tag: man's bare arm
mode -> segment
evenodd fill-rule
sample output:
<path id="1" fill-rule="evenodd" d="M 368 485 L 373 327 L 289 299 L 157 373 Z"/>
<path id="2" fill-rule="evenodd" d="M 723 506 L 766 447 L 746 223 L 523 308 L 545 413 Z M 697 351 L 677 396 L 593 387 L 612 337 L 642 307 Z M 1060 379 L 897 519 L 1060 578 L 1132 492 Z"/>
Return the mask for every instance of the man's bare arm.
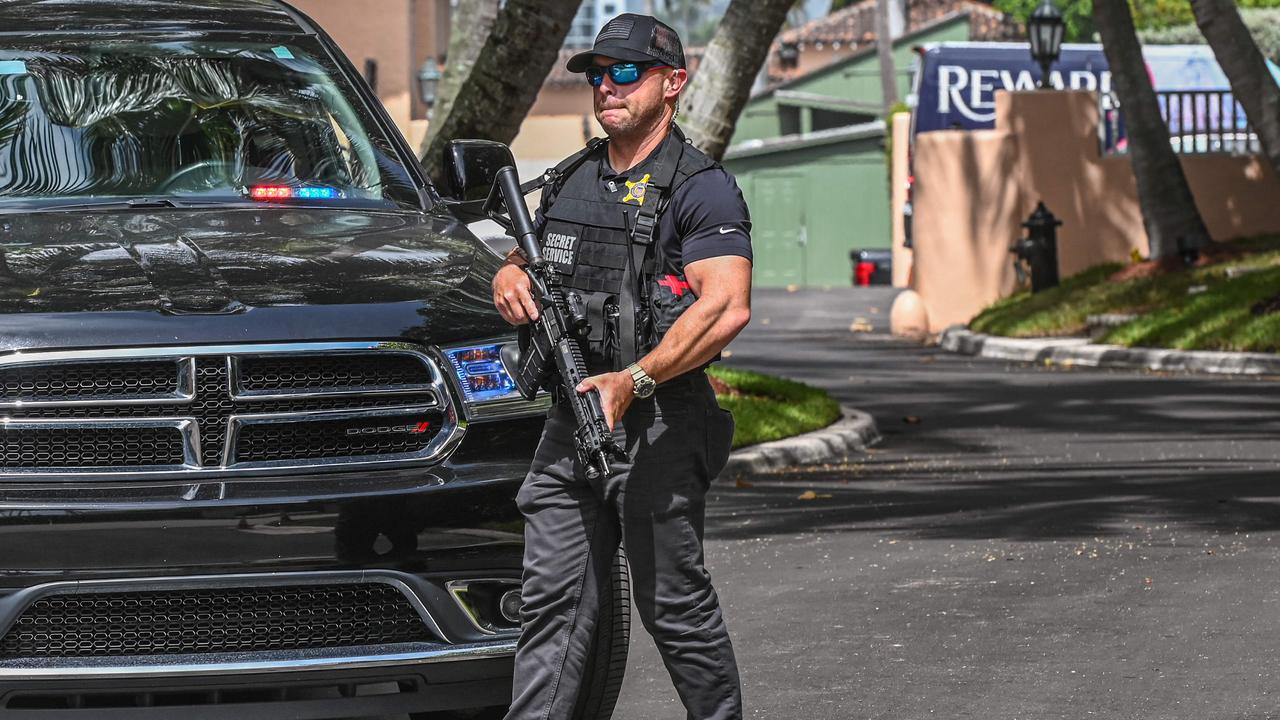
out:
<path id="1" fill-rule="evenodd" d="M 698 299 L 683 312 L 656 348 L 639 361 L 640 367 L 657 382 L 663 382 L 700 367 L 713 358 L 746 326 L 750 317 L 751 261 L 741 256 L 720 256 L 696 261 L 685 266 L 686 277 Z M 626 411 L 633 398 L 633 381 L 629 372 L 625 370 L 586 378 L 577 388 L 580 393 L 594 387 L 600 391 L 602 403 L 611 428 Z"/>
<path id="2" fill-rule="evenodd" d="M 722 351 L 747 324 L 750 318 L 751 262 L 745 258 L 737 256 L 720 256 L 693 262 L 685 267 L 686 278 L 698 299 L 678 318 L 659 345 L 639 361 L 639 365 L 656 381 L 660 383 L 702 366 Z"/>

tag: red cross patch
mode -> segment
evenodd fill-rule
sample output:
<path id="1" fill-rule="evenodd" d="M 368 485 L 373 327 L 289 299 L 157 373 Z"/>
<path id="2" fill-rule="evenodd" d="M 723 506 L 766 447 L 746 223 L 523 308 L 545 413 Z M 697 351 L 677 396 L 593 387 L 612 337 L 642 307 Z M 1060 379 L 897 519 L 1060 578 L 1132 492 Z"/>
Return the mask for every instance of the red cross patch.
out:
<path id="1" fill-rule="evenodd" d="M 676 296 L 683 296 L 685 290 L 692 290 L 687 281 L 681 280 L 677 275 L 667 275 L 658 280 L 658 284 L 669 289 Z"/>

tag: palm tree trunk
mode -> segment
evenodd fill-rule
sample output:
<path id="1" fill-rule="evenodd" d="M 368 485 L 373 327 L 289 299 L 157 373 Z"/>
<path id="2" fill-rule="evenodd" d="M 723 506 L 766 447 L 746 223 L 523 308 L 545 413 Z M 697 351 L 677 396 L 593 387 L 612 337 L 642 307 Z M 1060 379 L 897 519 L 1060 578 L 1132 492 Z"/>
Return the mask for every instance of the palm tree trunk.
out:
<path id="1" fill-rule="evenodd" d="M 444 147 L 454 138 L 479 138 L 511 143 L 535 99 L 556 58 L 581 0 L 508 0 L 500 6 L 497 0 L 461 0 L 455 17 L 471 25 L 460 25 L 454 32 L 460 57 L 455 57 L 455 43 L 451 41 L 448 62 L 441 85 L 441 100 L 434 110 L 422 150 L 423 164 L 434 179 L 439 177 Z M 484 33 L 477 27 L 486 24 L 483 15 L 491 6 L 496 12 L 490 30 Z M 477 48 L 467 44 L 477 38 L 481 40 Z M 476 17 L 465 17 L 466 12 L 481 13 Z"/>
<path id="2" fill-rule="evenodd" d="M 1157 98 L 1149 79 L 1127 0 L 1094 0 L 1093 15 L 1123 111 L 1128 135 L 1131 161 L 1137 184 L 1138 197 L 1149 241 L 1151 259 L 1162 259 L 1193 251 L 1210 243 L 1210 237 L 1197 208 L 1178 157 L 1172 150 L 1167 126 L 1161 115 Z"/>
<path id="3" fill-rule="evenodd" d="M 883 108 L 886 113 L 897 101 L 897 83 L 893 55 L 893 37 L 890 27 L 890 0 L 877 0 L 875 22 L 876 44 L 882 91 Z"/>
<path id="4" fill-rule="evenodd" d="M 437 90 L 437 100 L 428 115 L 429 121 L 448 116 L 456 96 L 464 81 L 470 73 L 492 29 L 499 10 L 500 0 L 458 0 L 457 6 L 451 13 L 452 23 L 443 76 Z M 425 154 L 434 135 L 430 126 L 420 148 L 420 153 Z"/>
<path id="5" fill-rule="evenodd" d="M 689 86 L 682 95 L 681 123 L 693 143 L 713 158 L 721 158 L 731 139 L 740 113 L 748 100 L 753 83 L 768 54 L 773 40 L 778 33 L 795 0 L 732 0 Z"/>
<path id="6" fill-rule="evenodd" d="M 1280 87 L 1271 76 L 1264 58 L 1232 0 L 1191 0 L 1191 5 L 1198 26 L 1211 47 L 1219 64 L 1228 78 L 1235 98 L 1242 106 L 1277 177 L 1280 178 Z"/>

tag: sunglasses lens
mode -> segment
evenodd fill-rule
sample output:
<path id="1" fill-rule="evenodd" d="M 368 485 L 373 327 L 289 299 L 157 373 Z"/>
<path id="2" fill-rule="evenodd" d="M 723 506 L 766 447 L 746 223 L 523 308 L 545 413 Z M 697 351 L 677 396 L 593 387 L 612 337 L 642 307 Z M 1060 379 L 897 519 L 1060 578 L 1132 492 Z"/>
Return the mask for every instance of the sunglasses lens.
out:
<path id="1" fill-rule="evenodd" d="M 599 67 L 589 67 L 585 72 L 587 83 L 593 87 L 598 87 L 603 83 L 604 69 Z"/>
<path id="2" fill-rule="evenodd" d="M 617 63 L 608 67 L 611 79 L 616 83 L 621 84 L 628 84 L 636 82 L 639 79 L 641 72 L 640 68 L 634 63 Z"/>

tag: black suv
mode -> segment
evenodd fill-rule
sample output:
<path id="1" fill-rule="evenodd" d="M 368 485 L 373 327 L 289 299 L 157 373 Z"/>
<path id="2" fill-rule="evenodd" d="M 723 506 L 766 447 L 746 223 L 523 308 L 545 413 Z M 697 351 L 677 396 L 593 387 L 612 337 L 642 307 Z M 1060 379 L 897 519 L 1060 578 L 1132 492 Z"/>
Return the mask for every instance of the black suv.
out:
<path id="1" fill-rule="evenodd" d="M 0 0 L 0 715 L 6 718 L 331 717 L 435 712 L 506 704 L 519 622 L 522 524 L 513 500 L 540 432 L 547 403 L 519 399 L 499 357 L 512 336 L 491 305 L 489 282 L 500 260 L 474 237 L 433 186 L 370 90 L 330 38 L 296 10 L 271 0 Z M 576 717 L 608 717 L 621 679 L 629 613 L 622 556 Z"/>

